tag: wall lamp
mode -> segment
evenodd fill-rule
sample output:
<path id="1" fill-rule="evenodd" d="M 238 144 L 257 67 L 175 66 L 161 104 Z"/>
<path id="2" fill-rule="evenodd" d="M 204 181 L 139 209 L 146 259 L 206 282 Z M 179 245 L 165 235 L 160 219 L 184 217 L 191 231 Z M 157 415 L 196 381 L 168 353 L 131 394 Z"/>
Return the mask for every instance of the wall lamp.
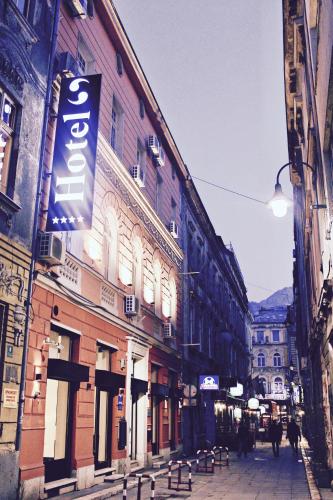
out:
<path id="1" fill-rule="evenodd" d="M 296 163 L 292 162 L 288 162 L 282 166 L 279 170 L 277 174 L 274 194 L 272 198 L 268 204 L 272 210 L 274 215 L 279 218 L 284 217 L 287 213 L 289 207 L 292 203 L 290 199 L 283 193 L 281 185 L 279 179 L 281 172 L 287 167 Z M 312 172 L 313 176 L 315 176 L 316 172 L 314 167 L 307 163 L 302 161 L 297 163 L 297 165 L 307 166 Z M 327 205 L 317 203 L 310 206 L 312 209 L 316 209 L 327 208 Z M 317 185 L 314 178 L 314 185 L 316 196 L 316 201 L 318 201 Z"/>

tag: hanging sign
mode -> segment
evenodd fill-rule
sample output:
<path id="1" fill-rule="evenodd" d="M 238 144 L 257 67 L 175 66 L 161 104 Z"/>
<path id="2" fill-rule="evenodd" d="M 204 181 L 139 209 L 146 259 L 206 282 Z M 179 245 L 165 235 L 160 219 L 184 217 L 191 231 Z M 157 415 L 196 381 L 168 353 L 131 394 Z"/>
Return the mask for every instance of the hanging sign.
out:
<path id="1" fill-rule="evenodd" d="M 100 94 L 101 84 L 101 75 L 86 76 L 62 79 L 55 140 L 51 183 L 46 231 L 69 231 L 87 229 L 91 229 L 92 219 L 95 167 L 97 143 Z"/>
<path id="2" fill-rule="evenodd" d="M 217 375 L 201 375 L 200 374 L 199 379 L 200 390 L 219 390 L 219 376 Z"/>

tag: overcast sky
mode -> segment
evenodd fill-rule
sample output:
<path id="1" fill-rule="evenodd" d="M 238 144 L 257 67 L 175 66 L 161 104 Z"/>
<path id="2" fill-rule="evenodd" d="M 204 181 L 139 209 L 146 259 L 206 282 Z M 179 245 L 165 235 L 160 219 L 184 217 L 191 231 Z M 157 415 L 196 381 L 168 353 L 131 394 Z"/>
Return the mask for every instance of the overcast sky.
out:
<path id="1" fill-rule="evenodd" d="M 118 12 L 182 156 L 192 175 L 265 201 L 269 200 L 273 193 L 276 174 L 280 166 L 288 161 L 287 150 L 284 99 L 282 22 L 282 2 L 277 0 L 113 0 Z M 244 277 L 250 300 L 261 300 L 278 289 L 292 284 L 292 213 L 283 219 L 276 219 L 264 205 L 231 194 L 196 180 L 196 185 L 217 233 L 221 235 L 225 243 L 232 243 Z M 291 195 L 287 170 L 280 177 L 284 191 Z"/>

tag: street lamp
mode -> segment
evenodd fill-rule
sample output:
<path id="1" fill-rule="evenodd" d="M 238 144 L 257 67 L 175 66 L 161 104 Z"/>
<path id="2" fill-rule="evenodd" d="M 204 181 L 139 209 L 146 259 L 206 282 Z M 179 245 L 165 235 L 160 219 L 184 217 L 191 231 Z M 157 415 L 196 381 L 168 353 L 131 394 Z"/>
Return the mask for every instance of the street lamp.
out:
<path id="1" fill-rule="evenodd" d="M 281 185 L 279 179 L 281 172 L 287 167 L 295 163 L 293 162 L 288 162 L 282 166 L 279 170 L 277 174 L 274 194 L 272 198 L 268 204 L 272 210 L 274 215 L 279 218 L 284 217 L 287 213 L 289 207 L 292 203 L 290 199 L 283 193 Z M 311 169 L 313 176 L 316 173 L 314 167 L 303 161 L 298 163 Z M 311 206 L 312 209 L 326 208 L 326 205 L 320 205 L 317 203 Z M 318 201 L 317 187 L 315 181 L 314 184 L 316 195 L 316 201 Z"/>

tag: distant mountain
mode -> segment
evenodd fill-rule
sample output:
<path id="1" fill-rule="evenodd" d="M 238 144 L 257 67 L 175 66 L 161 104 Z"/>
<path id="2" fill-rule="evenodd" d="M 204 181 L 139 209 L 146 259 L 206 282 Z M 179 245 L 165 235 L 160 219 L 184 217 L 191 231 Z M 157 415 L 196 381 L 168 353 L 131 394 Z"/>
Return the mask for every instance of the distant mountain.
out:
<path id="1" fill-rule="evenodd" d="M 293 302 L 293 294 L 292 287 L 286 287 L 277 291 L 265 299 L 260 302 L 250 302 L 249 305 L 251 311 L 253 315 L 257 314 L 260 308 L 270 308 L 278 306 L 289 305 Z"/>

